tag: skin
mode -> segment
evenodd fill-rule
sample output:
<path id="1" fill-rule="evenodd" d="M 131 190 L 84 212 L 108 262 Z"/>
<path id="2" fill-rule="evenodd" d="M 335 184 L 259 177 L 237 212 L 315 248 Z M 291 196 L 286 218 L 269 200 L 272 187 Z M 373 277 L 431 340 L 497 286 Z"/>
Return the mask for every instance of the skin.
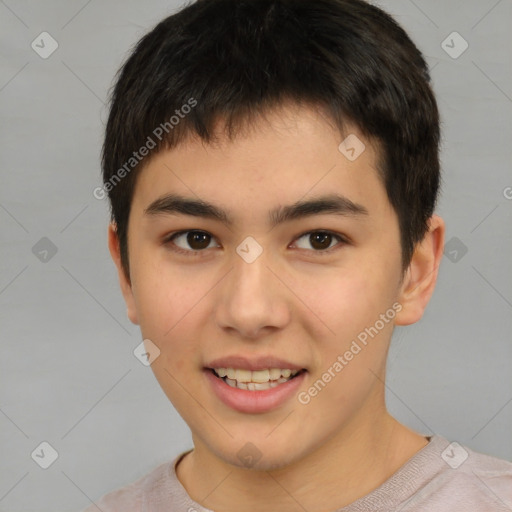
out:
<path id="1" fill-rule="evenodd" d="M 232 141 L 222 137 L 211 146 L 191 137 L 174 149 L 160 151 L 146 164 L 136 184 L 128 228 L 129 280 L 121 267 L 115 224 L 109 227 L 109 248 L 117 268 L 129 318 L 161 351 L 151 367 L 161 387 L 191 429 L 194 448 L 177 467 L 177 476 L 191 497 L 205 507 L 220 512 L 296 511 L 327 512 L 347 505 L 378 487 L 429 442 L 426 438 L 400 424 L 386 412 L 384 393 L 385 362 L 394 325 L 409 325 L 420 319 L 433 291 L 441 258 L 445 231 L 441 217 L 432 216 L 429 231 L 416 249 L 408 270 L 402 273 L 398 220 L 376 170 L 377 148 L 354 128 L 347 132 L 356 134 L 366 145 L 365 151 L 352 163 L 337 149 L 343 138 L 314 108 L 287 106 L 274 110 Z M 305 406 L 294 397 L 273 411 L 259 414 L 240 413 L 224 405 L 212 391 L 202 371 L 207 362 L 226 355 L 275 355 L 309 370 L 299 392 L 307 390 L 350 346 L 359 333 L 373 324 L 396 302 L 402 310 Z M 272 209 L 336 191 L 367 209 L 368 215 L 337 215 L 326 213 L 293 220 L 270 229 L 266 213 Z M 171 192 L 214 203 L 234 217 L 231 227 L 216 220 L 174 214 L 148 215 L 143 212 L 159 196 Z M 181 230 L 200 230 L 211 234 L 210 245 L 198 255 L 176 253 L 167 237 Z M 301 236 L 311 230 L 328 230 L 346 237 L 345 244 L 333 237 L 327 253 L 316 248 L 308 235 Z M 249 235 L 263 247 L 263 253 L 250 265 L 237 254 L 236 247 Z M 262 456 L 252 468 L 246 469 L 236 454 L 248 441 L 255 445 Z M 185 250 L 195 251 L 184 237 L 173 241 Z"/>

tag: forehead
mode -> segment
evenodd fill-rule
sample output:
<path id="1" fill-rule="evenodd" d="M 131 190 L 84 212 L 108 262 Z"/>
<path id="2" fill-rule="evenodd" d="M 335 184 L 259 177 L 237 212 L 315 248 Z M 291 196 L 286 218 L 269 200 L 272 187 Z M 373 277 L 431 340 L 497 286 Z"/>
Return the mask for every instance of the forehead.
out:
<path id="1" fill-rule="evenodd" d="M 173 192 L 201 199 L 213 199 L 231 209 L 245 212 L 245 216 L 256 215 L 261 210 L 266 212 L 278 204 L 295 202 L 308 197 L 337 192 L 355 203 L 367 205 L 369 210 L 389 207 L 378 167 L 378 147 L 363 136 L 355 126 L 347 125 L 343 134 L 317 109 L 310 107 L 286 106 L 268 112 L 244 126 L 232 139 L 228 138 L 220 121 L 217 127 L 215 142 L 207 143 L 195 136 L 188 136 L 174 148 L 162 150 L 151 158 L 138 177 L 132 206 L 141 213 L 162 194 Z"/>

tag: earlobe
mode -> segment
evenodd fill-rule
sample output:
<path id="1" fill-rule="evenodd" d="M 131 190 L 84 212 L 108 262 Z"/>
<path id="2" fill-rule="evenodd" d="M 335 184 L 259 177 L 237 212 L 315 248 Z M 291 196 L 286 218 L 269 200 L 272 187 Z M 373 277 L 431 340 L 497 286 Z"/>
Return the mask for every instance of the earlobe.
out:
<path id="1" fill-rule="evenodd" d="M 136 306 L 133 294 L 132 286 L 124 271 L 121 260 L 119 239 L 117 233 L 116 225 L 114 223 L 110 223 L 108 229 L 108 246 L 113 261 L 116 266 L 121 289 L 127 308 L 127 315 L 130 321 L 135 324 L 138 324 L 138 320 Z"/>
<path id="2" fill-rule="evenodd" d="M 421 318 L 432 295 L 437 280 L 438 270 L 443 254 L 444 245 L 445 225 L 443 219 L 435 214 L 429 219 L 429 229 L 422 241 L 417 244 L 409 266 L 405 274 L 401 288 L 399 300 L 403 309 L 395 316 L 395 325 L 408 325 L 416 322 Z"/>

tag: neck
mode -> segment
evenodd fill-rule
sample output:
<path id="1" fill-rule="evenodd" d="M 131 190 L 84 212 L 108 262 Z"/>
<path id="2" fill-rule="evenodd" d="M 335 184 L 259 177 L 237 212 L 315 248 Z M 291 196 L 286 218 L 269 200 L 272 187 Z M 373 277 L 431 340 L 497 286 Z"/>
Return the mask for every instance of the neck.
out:
<path id="1" fill-rule="evenodd" d="M 284 467 L 270 471 L 260 471 L 237 467 L 220 459 L 199 440 L 194 439 L 194 450 L 182 459 L 176 470 L 178 478 L 192 499 L 207 508 L 220 512 L 260 512 L 277 509 L 283 512 L 294 512 L 300 509 L 316 512 L 329 512 L 348 505 L 380 486 L 408 460 L 427 444 L 427 439 L 395 421 L 383 408 L 380 414 L 374 414 L 373 421 L 366 421 L 358 425 L 353 424 L 328 440 L 304 457 Z"/>

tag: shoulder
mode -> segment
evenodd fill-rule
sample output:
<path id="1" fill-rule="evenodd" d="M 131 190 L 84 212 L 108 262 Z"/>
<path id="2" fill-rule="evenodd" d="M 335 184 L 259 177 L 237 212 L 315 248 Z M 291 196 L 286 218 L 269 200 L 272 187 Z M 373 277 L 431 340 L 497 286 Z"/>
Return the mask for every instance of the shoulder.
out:
<path id="1" fill-rule="evenodd" d="M 159 465 L 150 472 L 130 484 L 110 492 L 102 497 L 87 508 L 82 512 L 142 512 L 143 508 L 143 501 L 145 496 L 150 495 L 155 491 L 160 489 L 168 479 L 169 472 L 172 468 L 173 460 Z"/>
<path id="2" fill-rule="evenodd" d="M 506 505 L 508 511 L 512 504 L 512 462 L 480 453 L 472 450 L 466 447 L 461 447 L 467 452 L 468 456 L 467 460 L 460 466 L 461 472 L 460 478 L 467 482 L 471 481 L 473 488 L 484 495 L 488 496 L 490 500 L 498 501 L 502 505 Z"/>
<path id="3" fill-rule="evenodd" d="M 474 451 L 467 447 L 456 442 L 451 442 L 439 435 L 430 436 L 430 442 L 384 483 L 377 489 L 347 507 L 343 508 L 343 512 L 388 512 L 392 511 L 409 512 L 490 512 L 512 512 L 512 463 Z"/>
<path id="4" fill-rule="evenodd" d="M 447 510 L 485 511 L 492 510 L 496 512 L 512 510 L 512 463 L 508 461 L 480 453 L 456 442 L 451 443 L 443 438 L 437 438 L 445 442 L 441 446 L 442 450 L 439 454 L 443 462 L 438 468 L 435 477 L 425 483 L 424 487 L 416 494 L 413 500 L 425 505 L 434 503 L 445 506 Z"/>

